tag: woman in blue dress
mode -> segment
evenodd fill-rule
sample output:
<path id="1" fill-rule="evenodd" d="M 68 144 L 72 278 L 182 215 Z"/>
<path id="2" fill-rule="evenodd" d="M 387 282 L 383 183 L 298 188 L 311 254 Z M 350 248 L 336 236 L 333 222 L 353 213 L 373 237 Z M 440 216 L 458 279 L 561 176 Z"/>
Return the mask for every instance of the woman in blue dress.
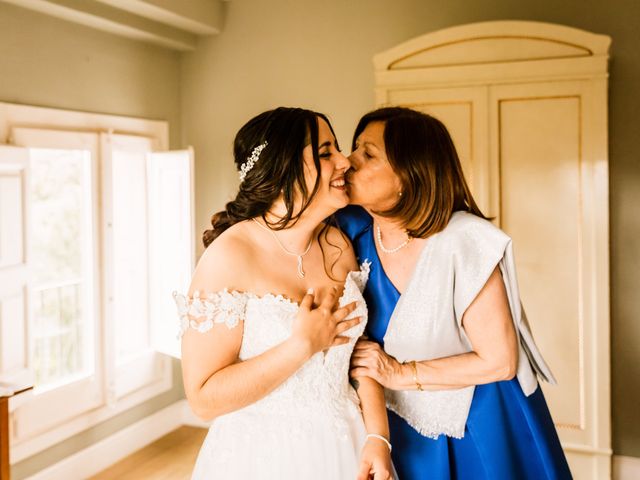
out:
<path id="1" fill-rule="evenodd" d="M 393 461 L 401 480 L 434 479 L 512 480 L 571 479 L 570 471 L 537 378 L 555 382 L 534 342 L 519 297 L 510 237 L 496 227 L 480 212 L 466 184 L 455 148 L 445 126 L 433 117 L 405 108 L 382 108 L 364 116 L 355 130 L 348 183 L 351 205 L 339 213 L 338 222 L 350 238 L 360 261 L 371 261 L 369 281 L 365 293 L 369 311 L 368 339 L 359 342 L 352 358 L 352 378 L 369 376 L 384 386 L 388 409 Z"/>

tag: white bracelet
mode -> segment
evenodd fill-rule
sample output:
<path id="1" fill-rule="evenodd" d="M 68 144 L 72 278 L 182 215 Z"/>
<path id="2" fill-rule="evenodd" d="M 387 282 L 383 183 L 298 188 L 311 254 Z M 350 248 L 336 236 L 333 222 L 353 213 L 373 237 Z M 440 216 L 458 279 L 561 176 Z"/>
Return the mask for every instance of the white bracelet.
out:
<path id="1" fill-rule="evenodd" d="M 371 438 L 376 438 L 383 441 L 387 446 L 390 453 L 392 450 L 392 446 L 390 442 L 383 436 L 378 434 L 372 433 L 370 433 L 366 435 L 366 439 Z"/>

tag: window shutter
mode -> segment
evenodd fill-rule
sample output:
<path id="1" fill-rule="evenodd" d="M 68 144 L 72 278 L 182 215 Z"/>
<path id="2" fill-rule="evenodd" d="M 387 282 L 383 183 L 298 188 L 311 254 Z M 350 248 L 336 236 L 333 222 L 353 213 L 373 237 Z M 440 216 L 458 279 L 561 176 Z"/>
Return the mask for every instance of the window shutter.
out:
<path id="1" fill-rule="evenodd" d="M 148 179 L 149 233 L 150 304 L 152 345 L 158 351 L 180 359 L 180 343 L 177 337 L 179 323 L 172 292 L 186 292 L 193 271 L 195 258 L 194 245 L 194 199 L 193 176 L 193 149 L 174 151 L 149 154 L 147 164 Z"/>
<path id="2" fill-rule="evenodd" d="M 28 258 L 28 189 L 28 151 L 24 148 L 0 145 L 0 382 L 31 383 L 33 378 L 29 369 L 29 347 L 28 336 L 29 320 L 28 295 L 29 289 Z"/>

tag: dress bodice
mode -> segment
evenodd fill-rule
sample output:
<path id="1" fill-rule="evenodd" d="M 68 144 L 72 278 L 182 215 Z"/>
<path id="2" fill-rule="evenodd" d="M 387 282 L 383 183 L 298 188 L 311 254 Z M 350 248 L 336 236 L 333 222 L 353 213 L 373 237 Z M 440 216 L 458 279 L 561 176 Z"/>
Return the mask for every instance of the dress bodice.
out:
<path id="1" fill-rule="evenodd" d="M 343 293 L 338 302 L 341 307 L 357 300 L 358 306 L 347 318 L 362 317 L 360 323 L 342 334 L 351 338 L 348 343 L 315 354 L 296 372 L 267 396 L 252 404 L 228 415 L 247 414 L 292 416 L 301 419 L 298 428 L 304 428 L 304 419 L 324 413 L 333 418 L 338 429 L 346 428 L 340 420 L 343 416 L 343 410 L 358 405 L 358 399 L 349 382 L 348 374 L 350 359 L 355 343 L 365 330 L 367 310 L 362 294 L 368 278 L 370 264 L 364 263 L 359 271 L 352 271 L 346 277 Z M 214 323 L 224 323 L 229 328 L 243 328 L 243 336 L 239 354 L 239 360 L 246 360 L 259 355 L 286 340 L 290 335 L 299 308 L 299 304 L 281 295 L 268 294 L 259 296 L 252 293 L 223 290 L 219 292 L 203 296 L 197 291 L 191 299 L 179 294 L 174 295 L 181 320 L 181 334 L 190 327 L 204 333 L 212 328 Z"/>

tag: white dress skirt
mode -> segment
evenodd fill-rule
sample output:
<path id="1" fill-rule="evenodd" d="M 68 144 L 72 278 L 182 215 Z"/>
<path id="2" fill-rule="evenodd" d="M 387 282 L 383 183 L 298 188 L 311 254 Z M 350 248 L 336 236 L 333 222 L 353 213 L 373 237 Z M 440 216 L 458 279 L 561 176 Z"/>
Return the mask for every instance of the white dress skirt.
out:
<path id="1" fill-rule="evenodd" d="M 352 480 L 356 478 L 366 433 L 357 395 L 349 383 L 348 376 L 350 358 L 355 342 L 364 332 L 367 311 L 362 294 L 368 277 L 369 266 L 366 262 L 359 271 L 348 273 L 340 306 L 356 301 L 360 305 L 348 318 L 360 316 L 364 320 L 343 334 L 350 337 L 350 342 L 316 354 L 293 375 L 267 396 L 246 407 L 216 418 L 212 424 L 197 459 L 192 480 L 249 480 L 300 480 Z M 299 305 L 279 295 L 256 296 L 250 293 L 224 291 L 201 297 L 196 293 L 191 300 L 182 295 L 175 295 L 182 324 L 182 331 L 192 327 L 205 332 L 215 323 L 226 323 L 229 328 L 244 328 L 239 358 L 245 360 L 260 354 L 289 338 Z"/>

